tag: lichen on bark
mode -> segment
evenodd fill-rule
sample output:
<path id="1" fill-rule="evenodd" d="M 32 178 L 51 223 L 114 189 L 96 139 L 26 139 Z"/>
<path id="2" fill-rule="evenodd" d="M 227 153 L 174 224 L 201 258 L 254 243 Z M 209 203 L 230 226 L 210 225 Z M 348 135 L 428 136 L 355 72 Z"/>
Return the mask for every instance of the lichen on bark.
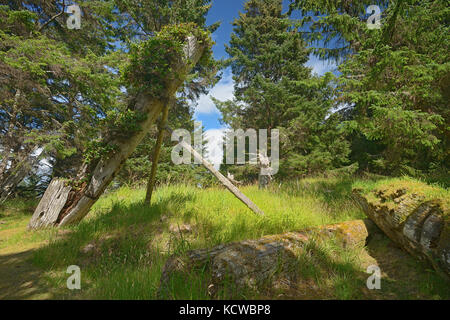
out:
<path id="1" fill-rule="evenodd" d="M 383 232 L 391 239 L 412 255 L 420 259 L 428 260 L 437 272 L 450 279 L 450 239 L 449 200 L 448 193 L 444 192 L 420 182 L 409 181 L 392 181 L 380 182 L 370 190 L 358 188 L 353 189 L 354 197 L 369 218 L 374 221 Z"/>

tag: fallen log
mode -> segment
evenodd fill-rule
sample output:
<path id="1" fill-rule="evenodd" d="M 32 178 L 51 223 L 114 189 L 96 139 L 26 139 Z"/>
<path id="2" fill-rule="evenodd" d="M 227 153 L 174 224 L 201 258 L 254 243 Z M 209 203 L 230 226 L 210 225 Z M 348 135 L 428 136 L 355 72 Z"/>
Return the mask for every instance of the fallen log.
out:
<path id="1" fill-rule="evenodd" d="M 186 36 L 182 52 L 177 54 L 173 61 L 168 61 L 171 72 L 165 78 L 161 80 L 164 85 L 164 92 L 157 94 L 144 90 L 140 91 L 132 102 L 129 109 L 145 116 L 138 123 L 140 129 L 130 133 L 125 140 L 120 137 L 108 137 L 105 143 L 114 147 L 114 151 L 105 154 L 85 165 L 79 175 L 68 180 L 54 179 L 45 193 L 34 213 L 29 224 L 29 229 L 35 229 L 56 226 L 63 226 L 77 223 L 84 218 L 92 206 L 99 198 L 125 162 L 145 136 L 169 100 L 173 97 L 188 75 L 200 59 L 210 43 L 207 35 L 200 33 L 201 38 L 191 35 Z M 175 27 L 170 34 L 163 34 L 161 42 L 158 37 L 148 40 L 166 44 L 168 36 L 178 37 L 180 31 Z M 144 57 L 145 62 L 149 57 Z M 145 66 L 141 67 L 145 70 Z"/>
<path id="2" fill-rule="evenodd" d="M 236 289 L 245 287 L 256 288 L 273 280 L 274 275 L 279 274 L 291 279 L 296 279 L 296 263 L 306 244 L 310 242 L 319 243 L 328 240 L 333 239 L 337 245 L 346 248 L 364 247 L 368 234 L 368 229 L 374 228 L 370 221 L 356 220 L 333 225 L 322 226 L 297 232 L 291 232 L 279 235 L 271 235 L 255 240 L 249 240 L 222 245 L 209 249 L 203 249 L 190 251 L 183 255 L 170 257 L 164 266 L 158 293 L 160 298 L 167 298 L 174 276 L 186 276 L 199 270 L 207 270 L 211 277 L 209 287 L 211 295 L 215 295 L 217 291 L 224 287 L 226 281 L 231 281 Z"/>
<path id="3" fill-rule="evenodd" d="M 441 199 L 429 199 L 419 190 L 409 190 L 408 186 L 385 185 L 368 193 L 358 189 L 353 190 L 354 199 L 358 202 L 368 217 L 393 241 L 416 258 L 428 260 L 433 266 L 436 271 L 445 277 L 450 277 L 450 224 L 448 208 Z"/>

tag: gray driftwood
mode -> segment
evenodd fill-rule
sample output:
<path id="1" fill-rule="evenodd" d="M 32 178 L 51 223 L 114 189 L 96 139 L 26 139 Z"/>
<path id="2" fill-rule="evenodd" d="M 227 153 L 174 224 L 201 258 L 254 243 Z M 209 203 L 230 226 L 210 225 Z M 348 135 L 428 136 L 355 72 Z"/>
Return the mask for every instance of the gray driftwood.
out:
<path id="1" fill-rule="evenodd" d="M 202 165 L 214 175 L 225 187 L 243 203 L 251 210 L 255 213 L 259 215 L 264 215 L 264 212 L 246 196 L 227 178 L 218 171 L 214 167 L 211 163 L 204 158 L 190 145 L 183 140 L 180 140 L 180 145 L 191 153 L 195 159 L 202 163 Z M 171 128 L 166 126 L 166 129 L 170 132 L 172 132 Z"/>

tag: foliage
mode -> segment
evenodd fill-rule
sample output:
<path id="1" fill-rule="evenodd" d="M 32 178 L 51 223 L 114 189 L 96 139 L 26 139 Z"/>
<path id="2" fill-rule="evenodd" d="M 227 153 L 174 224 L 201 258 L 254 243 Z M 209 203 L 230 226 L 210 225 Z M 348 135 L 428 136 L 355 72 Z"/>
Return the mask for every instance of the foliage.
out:
<path id="1" fill-rule="evenodd" d="M 223 122 L 235 129 L 242 128 L 268 129 L 269 133 L 273 129 L 280 129 L 280 177 L 293 177 L 305 174 L 312 174 L 341 166 L 346 163 L 349 152 L 348 144 L 341 132 L 338 115 L 329 116 L 334 106 L 332 102 L 331 73 L 322 79 L 311 74 L 311 69 L 305 66 L 310 52 L 298 29 L 298 23 L 282 13 L 282 2 L 277 0 L 252 0 L 246 2 L 244 13 L 234 21 L 234 31 L 229 45 L 226 49 L 231 58 L 231 66 L 235 83 L 235 100 L 222 102 L 214 100 L 221 113 Z M 240 176 L 236 178 L 247 180 L 248 177 Z"/>
<path id="2" fill-rule="evenodd" d="M 0 88 L 1 92 L 0 127 L 2 134 L 0 141 L 0 183 L 14 172 L 14 168 L 28 159 L 30 154 L 38 150 L 45 150 L 40 156 L 50 162 L 53 177 L 73 177 L 77 175 L 82 165 L 115 150 L 114 139 L 124 140 L 132 133 L 138 131 L 144 116 L 129 105 L 136 93 L 145 89 L 156 96 L 160 95 L 162 87 L 152 86 L 142 86 L 145 82 L 129 83 L 134 76 L 122 77 L 126 67 L 132 60 L 139 79 L 139 70 L 146 70 L 138 62 L 148 63 L 147 67 L 159 70 L 172 61 L 166 59 L 138 61 L 138 48 L 166 43 L 159 48 L 169 54 L 180 53 L 183 37 L 191 33 L 204 41 L 204 46 L 210 46 L 209 33 L 204 26 L 210 0 L 140 1 L 102 0 L 77 2 L 82 11 L 82 29 L 69 31 L 66 27 L 67 17 L 64 13 L 68 5 L 67 1 L 31 1 L 9 1 L 7 6 L 0 6 Z M 216 81 L 216 65 L 209 47 L 192 75 L 188 77 L 181 96 L 194 99 Z M 141 23 L 145 21 L 156 21 L 156 14 L 161 19 L 157 26 Z M 153 10 L 137 12 L 141 6 L 150 6 Z M 215 31 L 216 24 L 207 29 Z M 160 77 L 149 78 L 158 80 L 163 81 Z M 8 172 L 4 170 L 12 163 Z"/>
<path id="3" fill-rule="evenodd" d="M 449 69 L 449 46 L 448 27 L 449 11 L 447 1 L 419 1 L 411 0 L 385 1 L 319 1 L 293 1 L 292 10 L 300 9 L 305 16 L 303 23 L 306 38 L 313 44 L 319 45 L 315 51 L 323 58 L 334 57 L 342 62 L 339 67 L 340 75 L 336 84 L 335 100 L 339 104 L 348 106 L 350 110 L 345 126 L 352 142 L 352 159 L 360 161 L 360 167 L 382 173 L 419 175 L 434 172 L 438 167 L 448 171 L 449 155 L 449 109 L 448 105 Z M 365 9 L 368 4 L 378 4 L 383 10 L 381 30 L 367 29 Z M 315 10 L 316 16 L 307 13 Z"/>
<path id="4" fill-rule="evenodd" d="M 0 120 L 2 160 L 0 172 L 0 184 L 15 173 L 15 168 L 33 159 L 32 155 L 42 150 L 41 158 L 45 158 L 52 163 L 54 175 L 67 176 L 78 170 L 87 141 L 98 136 L 101 129 L 101 120 L 109 109 L 116 108 L 121 94 L 119 87 L 120 80 L 114 70 L 121 60 L 120 53 L 107 52 L 106 44 L 100 49 L 100 44 L 111 37 L 111 33 L 97 23 L 89 24 L 79 33 L 90 32 L 99 37 L 94 40 L 88 36 L 80 40 L 75 38 L 71 32 L 62 31 L 59 27 L 65 24 L 65 19 L 56 14 L 65 8 L 45 2 L 32 6 L 12 1 L 9 5 L 0 7 L 0 39 L 0 81 L 1 99 Z M 90 21 L 102 8 L 99 3 L 95 8 L 85 7 L 85 21 Z M 44 23 L 46 15 L 51 15 L 54 11 L 57 18 Z M 9 170 L 3 170 L 9 161 Z M 96 21 L 100 21 L 102 17 L 98 16 Z"/>
<path id="5" fill-rule="evenodd" d="M 208 39 L 208 31 L 212 32 L 217 29 L 218 24 L 206 27 L 206 15 L 211 5 L 209 0 L 178 0 L 174 1 L 162 0 L 152 1 L 118 1 L 118 7 L 130 18 L 131 24 L 127 24 L 126 28 L 138 25 L 137 30 L 129 33 L 142 40 L 138 43 L 134 42 L 130 45 L 134 50 L 134 60 L 143 59 L 147 56 L 151 60 L 154 53 L 149 50 L 147 54 L 141 54 L 146 47 L 156 45 L 149 37 L 164 31 L 166 35 L 160 35 L 162 41 L 174 42 L 175 46 L 180 50 L 180 44 L 188 34 L 196 35 L 198 39 Z M 207 93 L 208 89 L 218 81 L 217 73 L 218 63 L 213 59 L 211 49 L 212 44 L 209 39 L 206 43 L 202 43 L 207 47 L 199 62 L 185 81 L 183 87 L 177 94 L 178 98 L 174 107 L 170 108 L 168 123 L 171 128 L 183 128 L 193 132 L 193 108 L 189 105 L 194 103 L 200 94 Z M 152 163 L 153 148 L 158 132 L 156 124 L 150 131 L 135 151 L 124 164 L 123 168 L 116 179 L 116 183 L 133 185 L 140 184 L 149 175 Z M 206 177 L 205 171 L 197 166 L 172 166 L 170 154 L 173 145 L 167 135 L 163 141 L 162 152 L 158 167 L 157 176 L 158 183 L 173 181 L 194 181 L 199 182 L 198 175 L 203 176 L 201 184 L 205 184 Z M 168 60 L 160 59 L 161 65 L 143 63 L 146 70 L 142 70 L 141 76 L 148 76 L 148 80 L 161 88 L 164 86 L 164 75 L 170 74 L 164 67 Z M 147 91 L 161 93 L 147 86 Z M 174 54 L 177 49 L 173 48 L 168 50 Z M 155 76 L 159 71 L 163 75 Z M 194 29 L 194 24 L 199 27 Z M 135 72 L 130 67 L 129 71 Z M 151 71 L 156 71 L 153 75 Z"/>
<path id="6" fill-rule="evenodd" d="M 131 50 L 130 62 L 124 73 L 125 80 L 131 85 L 136 86 L 147 93 L 156 96 L 163 94 L 167 89 L 167 85 L 169 82 L 179 78 L 179 76 L 169 67 L 179 62 L 178 59 L 183 56 L 183 47 L 188 36 L 194 36 L 206 49 L 203 57 L 199 63 L 209 63 L 211 60 L 211 49 L 212 45 L 209 32 L 196 27 L 192 22 L 188 24 L 172 25 L 165 26 L 156 36 L 146 41 L 132 45 Z"/>

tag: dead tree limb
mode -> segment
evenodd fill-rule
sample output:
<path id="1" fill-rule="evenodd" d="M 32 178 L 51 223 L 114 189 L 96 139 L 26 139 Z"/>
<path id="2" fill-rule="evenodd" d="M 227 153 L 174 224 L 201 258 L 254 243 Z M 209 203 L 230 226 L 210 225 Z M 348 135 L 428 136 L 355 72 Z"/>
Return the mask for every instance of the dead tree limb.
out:
<path id="1" fill-rule="evenodd" d="M 202 163 L 202 165 L 214 175 L 226 188 L 242 202 L 251 210 L 256 214 L 264 216 L 264 212 L 246 196 L 228 179 L 217 170 L 214 167 L 214 166 L 195 150 L 191 145 L 187 143 L 183 140 L 178 141 L 182 147 L 187 150 L 192 154 L 195 159 Z M 174 131 L 166 125 L 166 129 L 171 133 Z"/>

